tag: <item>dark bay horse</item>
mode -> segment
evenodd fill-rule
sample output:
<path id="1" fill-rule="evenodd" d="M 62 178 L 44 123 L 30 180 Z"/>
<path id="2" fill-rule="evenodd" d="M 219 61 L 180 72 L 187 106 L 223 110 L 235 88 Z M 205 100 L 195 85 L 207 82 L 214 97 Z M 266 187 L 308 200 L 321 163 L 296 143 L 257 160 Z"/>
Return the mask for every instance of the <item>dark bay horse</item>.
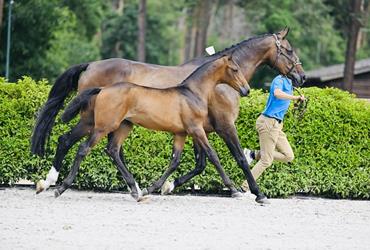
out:
<path id="1" fill-rule="evenodd" d="M 208 105 L 210 100 L 217 101 L 214 94 L 216 85 L 222 83 L 226 84 L 244 96 L 248 94 L 250 88 L 239 67 L 233 60 L 231 56 L 227 55 L 204 64 L 196 70 L 178 86 L 160 89 L 141 86 L 126 82 L 119 83 L 103 88 L 95 88 L 84 91 L 72 101 L 66 109 L 63 115 L 64 120 L 70 121 L 82 109 L 85 113 L 79 122 L 88 127 L 90 132 L 86 142 L 81 143 L 72 168 L 70 174 L 56 190 L 56 196 L 61 195 L 72 183 L 77 173 L 81 161 L 102 138 L 110 134 L 110 138 L 107 152 L 116 164 L 126 182 L 131 190 L 131 194 L 138 202 L 143 195 L 139 186 L 120 157 L 120 149 L 123 142 L 127 137 L 132 129 L 134 124 L 155 130 L 171 132 L 174 136 L 172 160 L 169 168 L 156 184 L 157 188 L 161 187 L 170 174 L 177 168 L 180 162 L 180 157 L 184 147 L 186 136 L 190 135 L 206 154 L 210 161 L 215 165 L 225 184 L 234 195 L 239 193 L 223 170 L 216 153 L 212 148 L 208 141 L 205 129 L 210 126 L 208 119 Z M 97 94 L 95 101 L 90 100 Z M 89 118 L 93 116 L 93 123 Z"/>
<path id="2" fill-rule="evenodd" d="M 108 86 L 120 81 L 128 81 L 140 85 L 149 86 L 152 82 L 159 88 L 177 84 L 187 77 L 194 69 L 218 56 L 221 51 L 212 56 L 196 59 L 176 67 L 169 67 L 142 63 L 121 59 L 110 59 L 72 67 L 60 76 L 52 88 L 47 101 L 40 113 L 37 120 L 32 138 L 32 152 L 40 155 L 44 153 L 45 142 L 53 126 L 56 115 L 63 105 L 64 100 L 71 91 L 77 88 L 81 91 L 90 88 Z M 262 36 L 249 39 L 222 51 L 222 53 L 233 53 L 233 58 L 240 66 L 245 77 L 248 82 L 259 65 L 267 64 L 276 69 L 282 74 L 291 78 L 295 84 L 302 84 L 305 78 L 304 72 L 296 55 L 286 37 L 289 30 L 285 29 L 275 34 Z M 210 102 L 208 116 L 212 127 L 208 132 L 216 131 L 226 143 L 232 154 L 245 174 L 252 191 L 258 197 L 260 193 L 257 185 L 251 174 L 240 144 L 234 123 L 238 115 L 239 109 L 239 94 L 227 85 L 217 85 L 215 94 L 218 102 Z M 40 181 L 36 192 L 41 192 L 56 181 L 65 155 L 71 146 L 88 133 L 88 129 L 80 123 L 69 132 L 60 137 L 56 155 L 51 169 L 45 181 Z M 174 181 L 174 188 L 202 171 L 205 166 L 205 154 L 195 142 L 194 145 L 196 161 L 196 168 L 185 176 Z M 232 116 L 225 117 L 225 114 L 232 114 Z M 79 77 L 84 70 L 85 72 Z"/>

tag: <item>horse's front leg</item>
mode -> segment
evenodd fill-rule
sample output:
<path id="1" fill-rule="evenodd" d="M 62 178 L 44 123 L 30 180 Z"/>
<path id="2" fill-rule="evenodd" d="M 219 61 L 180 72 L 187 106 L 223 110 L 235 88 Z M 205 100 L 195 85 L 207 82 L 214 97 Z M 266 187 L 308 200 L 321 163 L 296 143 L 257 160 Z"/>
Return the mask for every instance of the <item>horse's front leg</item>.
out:
<path id="1" fill-rule="evenodd" d="M 183 150 L 186 138 L 186 135 L 175 135 L 174 140 L 173 146 L 172 157 L 171 162 L 169 167 L 161 177 L 154 184 L 149 187 L 144 189 L 143 192 L 144 195 L 147 195 L 162 187 L 164 183 L 171 174 L 176 170 L 180 163 L 180 160 L 181 154 Z"/>
<path id="2" fill-rule="evenodd" d="M 220 162 L 216 152 L 214 150 L 209 143 L 208 139 L 204 130 L 202 127 L 198 127 L 193 131 L 192 132 L 193 139 L 197 142 L 204 151 L 211 162 L 216 168 L 225 185 L 225 186 L 229 188 L 233 197 L 237 197 L 241 196 L 240 192 L 237 190 L 227 174 L 225 172 Z"/>
<path id="3" fill-rule="evenodd" d="M 174 181 L 170 182 L 167 181 L 162 187 L 162 194 L 166 194 L 170 193 L 176 188 L 182 185 L 194 177 L 202 173 L 204 170 L 206 166 L 206 154 L 204 150 L 200 147 L 198 143 L 195 140 L 193 141 L 194 145 L 194 154 L 196 162 L 196 164 L 195 168 L 186 174 L 180 177 L 175 179 Z"/>
<path id="4" fill-rule="evenodd" d="M 240 144 L 235 125 L 233 124 L 225 124 L 221 127 L 216 127 L 216 131 L 219 136 L 224 140 L 229 149 L 231 153 L 234 157 L 238 164 L 242 169 L 244 173 L 251 191 L 256 196 L 256 202 L 260 203 L 265 204 L 269 203 L 266 197 L 260 190 L 250 170 L 249 165 L 243 152 L 243 150 Z"/>

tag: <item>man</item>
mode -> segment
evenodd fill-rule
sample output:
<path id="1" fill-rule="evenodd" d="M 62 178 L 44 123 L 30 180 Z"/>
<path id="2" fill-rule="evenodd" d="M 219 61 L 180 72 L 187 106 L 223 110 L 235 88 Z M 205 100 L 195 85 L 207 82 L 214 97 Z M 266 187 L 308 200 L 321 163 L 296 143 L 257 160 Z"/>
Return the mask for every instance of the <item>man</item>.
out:
<path id="1" fill-rule="evenodd" d="M 259 136 L 260 150 L 254 150 L 244 149 L 244 153 L 246 156 L 248 163 L 251 164 L 253 160 L 258 160 L 258 161 L 252 170 L 253 177 L 257 180 L 260 175 L 272 164 L 274 160 L 285 162 L 291 162 L 294 158 L 294 154 L 285 134 L 282 130 L 284 117 L 289 107 L 291 100 L 305 100 L 304 96 L 293 96 L 293 88 L 291 80 L 285 76 L 279 75 L 273 79 L 271 84 L 269 97 L 265 108 L 261 115 L 258 118 L 256 122 L 256 126 Z M 248 193 L 249 189 L 248 184 L 245 180 L 241 188 Z"/>

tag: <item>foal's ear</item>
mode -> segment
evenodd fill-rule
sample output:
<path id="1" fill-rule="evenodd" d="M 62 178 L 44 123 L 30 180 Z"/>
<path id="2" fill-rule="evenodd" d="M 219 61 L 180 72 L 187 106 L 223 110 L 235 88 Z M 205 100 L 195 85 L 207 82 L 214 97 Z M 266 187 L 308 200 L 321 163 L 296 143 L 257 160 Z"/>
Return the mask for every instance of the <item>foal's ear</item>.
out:
<path id="1" fill-rule="evenodd" d="M 232 59 L 231 56 L 227 54 L 223 54 L 220 58 L 222 58 L 223 62 L 227 64 L 227 65 L 231 63 L 229 62 L 233 60 Z"/>
<path id="2" fill-rule="evenodd" d="M 287 36 L 290 30 L 290 28 L 286 26 L 284 29 L 277 33 L 277 34 L 281 39 L 285 39 Z"/>

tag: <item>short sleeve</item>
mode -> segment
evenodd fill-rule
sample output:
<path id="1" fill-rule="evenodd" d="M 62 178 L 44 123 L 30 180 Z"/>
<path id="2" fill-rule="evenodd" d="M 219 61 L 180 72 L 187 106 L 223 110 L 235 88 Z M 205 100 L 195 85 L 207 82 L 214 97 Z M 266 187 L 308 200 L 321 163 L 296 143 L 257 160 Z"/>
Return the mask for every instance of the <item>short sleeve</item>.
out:
<path id="1" fill-rule="evenodd" d="M 279 78 L 275 78 L 272 83 L 273 87 L 273 89 L 278 89 L 283 90 L 283 79 Z"/>

